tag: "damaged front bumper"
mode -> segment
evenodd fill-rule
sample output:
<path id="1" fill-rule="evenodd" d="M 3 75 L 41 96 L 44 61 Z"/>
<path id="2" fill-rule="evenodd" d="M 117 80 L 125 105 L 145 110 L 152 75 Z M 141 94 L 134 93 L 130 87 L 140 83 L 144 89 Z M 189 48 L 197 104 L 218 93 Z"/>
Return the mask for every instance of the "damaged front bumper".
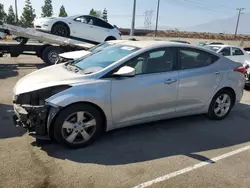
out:
<path id="1" fill-rule="evenodd" d="M 49 139 L 50 137 L 50 133 L 49 128 L 52 121 L 56 114 L 59 110 L 57 107 L 51 106 L 46 104 L 46 105 L 35 106 L 29 105 L 22 105 L 14 104 L 14 109 L 15 115 L 13 115 L 13 120 L 14 124 L 18 127 L 23 126 L 21 127 L 27 128 L 31 135 L 37 138 L 44 139 Z"/>

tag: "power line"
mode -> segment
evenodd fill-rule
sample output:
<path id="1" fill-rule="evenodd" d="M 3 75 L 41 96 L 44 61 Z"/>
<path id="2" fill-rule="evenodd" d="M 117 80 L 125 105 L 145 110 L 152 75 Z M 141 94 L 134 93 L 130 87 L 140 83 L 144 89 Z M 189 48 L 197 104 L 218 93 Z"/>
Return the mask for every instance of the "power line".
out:
<path id="1" fill-rule="evenodd" d="M 174 3 L 178 4 L 178 7 L 181 3 L 182 5 L 185 4 L 192 7 L 196 7 L 207 11 L 214 12 L 222 14 L 226 14 L 225 15 L 229 12 L 226 11 L 215 9 L 208 8 L 207 5 L 204 4 L 204 5 L 199 2 L 199 4 L 196 0 L 195 2 L 190 0 L 177 0 L 173 1 L 169 0 L 164 0 L 164 2 L 172 3 L 176 4 Z"/>
<path id="2" fill-rule="evenodd" d="M 235 36 L 236 38 L 237 34 L 238 28 L 241 14 L 244 14 L 241 12 L 245 9 L 243 8 L 237 8 L 239 9 L 235 9 L 239 11 L 238 13 L 237 24 L 236 22 Z"/>

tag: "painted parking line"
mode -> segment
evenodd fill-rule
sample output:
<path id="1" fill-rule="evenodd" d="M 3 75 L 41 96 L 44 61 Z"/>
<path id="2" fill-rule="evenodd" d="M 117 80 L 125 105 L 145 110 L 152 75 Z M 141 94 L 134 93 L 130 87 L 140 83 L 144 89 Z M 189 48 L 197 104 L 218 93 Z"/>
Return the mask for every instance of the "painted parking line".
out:
<path id="1" fill-rule="evenodd" d="M 215 162 L 232 156 L 238 154 L 247 150 L 250 150 L 250 145 L 249 145 L 242 148 L 229 152 L 211 159 L 194 165 L 180 170 L 178 171 L 173 172 L 157 178 L 141 184 L 134 187 L 135 188 L 145 188 L 157 183 L 165 181 L 177 176 L 181 175 L 194 170 L 205 166 L 211 164 L 215 163 Z"/>

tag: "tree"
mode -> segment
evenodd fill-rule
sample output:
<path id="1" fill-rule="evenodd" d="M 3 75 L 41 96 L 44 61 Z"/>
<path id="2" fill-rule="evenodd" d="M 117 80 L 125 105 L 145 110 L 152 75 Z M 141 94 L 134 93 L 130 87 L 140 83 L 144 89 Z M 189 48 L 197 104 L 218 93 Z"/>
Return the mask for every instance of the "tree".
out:
<path id="1" fill-rule="evenodd" d="M 62 5 L 60 9 L 59 17 L 67 17 L 68 15 L 66 11 L 64 6 Z"/>
<path id="2" fill-rule="evenodd" d="M 16 20 L 15 15 L 15 13 L 14 13 L 12 5 L 9 7 L 8 14 L 6 20 L 7 23 L 10 24 L 15 25 L 16 23 L 15 18 Z"/>
<path id="3" fill-rule="evenodd" d="M 0 21 L 6 22 L 6 14 L 4 10 L 4 5 L 0 3 Z"/>
<path id="4" fill-rule="evenodd" d="M 30 0 L 26 0 L 25 5 L 24 9 L 23 7 L 23 12 L 21 18 L 21 25 L 24 27 L 33 27 L 33 22 L 36 16 L 35 11 L 32 6 Z"/>
<path id="5" fill-rule="evenodd" d="M 105 8 L 102 13 L 102 19 L 107 22 L 108 22 L 108 14 L 107 16 L 108 12 L 107 14 L 107 9 Z"/>
<path id="6" fill-rule="evenodd" d="M 101 11 L 94 10 L 93 7 L 90 11 L 89 15 L 94 16 L 100 18 L 102 17 L 102 15 Z"/>
<path id="7" fill-rule="evenodd" d="M 44 17 L 51 17 L 53 15 L 53 11 L 52 0 L 45 0 L 44 5 L 43 7 L 42 5 L 42 12 L 41 16 Z"/>

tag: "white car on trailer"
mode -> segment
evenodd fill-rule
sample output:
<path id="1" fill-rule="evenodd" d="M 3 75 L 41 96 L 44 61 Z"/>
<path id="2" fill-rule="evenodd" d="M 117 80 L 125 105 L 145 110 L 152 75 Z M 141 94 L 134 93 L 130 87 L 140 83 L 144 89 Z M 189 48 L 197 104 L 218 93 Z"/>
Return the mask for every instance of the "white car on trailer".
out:
<path id="1" fill-rule="evenodd" d="M 75 15 L 77 16 L 63 17 L 57 17 L 39 18 L 35 19 L 34 24 L 35 29 L 42 31 L 48 32 L 56 35 L 66 37 L 70 37 L 74 39 L 81 40 L 86 42 L 99 43 L 110 40 L 118 40 L 121 38 L 121 34 L 119 30 L 118 30 L 116 26 L 113 26 L 107 22 L 99 18 L 93 16 L 87 15 Z"/>

